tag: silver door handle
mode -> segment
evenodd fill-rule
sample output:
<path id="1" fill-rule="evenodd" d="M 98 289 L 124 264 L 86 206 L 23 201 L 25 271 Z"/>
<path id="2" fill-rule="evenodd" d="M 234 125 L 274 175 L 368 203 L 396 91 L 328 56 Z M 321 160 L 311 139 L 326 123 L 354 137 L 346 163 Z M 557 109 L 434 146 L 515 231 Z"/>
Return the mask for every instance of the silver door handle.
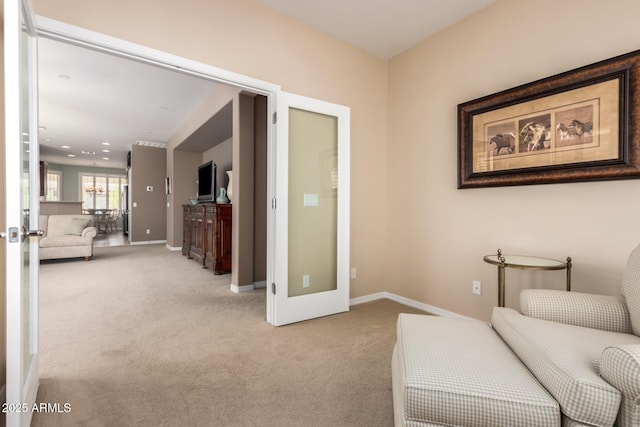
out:
<path id="1" fill-rule="evenodd" d="M 22 227 L 21 237 L 23 241 L 24 240 L 29 237 L 39 237 L 44 235 L 44 230 L 28 230 L 24 227 Z"/>
<path id="2" fill-rule="evenodd" d="M 39 237 L 44 236 L 45 233 L 44 230 L 27 230 L 23 227 L 22 231 L 20 235 L 23 240 L 28 237 Z M 17 242 L 18 232 L 17 234 L 18 229 L 15 227 L 9 229 L 9 242 Z M 3 231 L 0 231 L 0 238 L 7 238 L 7 233 Z"/>

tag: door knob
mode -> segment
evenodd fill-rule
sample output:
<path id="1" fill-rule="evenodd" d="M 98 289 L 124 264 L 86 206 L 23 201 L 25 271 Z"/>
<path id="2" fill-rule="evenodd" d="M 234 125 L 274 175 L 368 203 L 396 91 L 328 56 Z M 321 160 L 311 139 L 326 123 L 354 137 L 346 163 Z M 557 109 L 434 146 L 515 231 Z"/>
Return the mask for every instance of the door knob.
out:
<path id="1" fill-rule="evenodd" d="M 24 240 L 29 237 L 39 237 L 44 235 L 44 230 L 27 230 L 23 225 L 21 234 L 22 240 Z"/>

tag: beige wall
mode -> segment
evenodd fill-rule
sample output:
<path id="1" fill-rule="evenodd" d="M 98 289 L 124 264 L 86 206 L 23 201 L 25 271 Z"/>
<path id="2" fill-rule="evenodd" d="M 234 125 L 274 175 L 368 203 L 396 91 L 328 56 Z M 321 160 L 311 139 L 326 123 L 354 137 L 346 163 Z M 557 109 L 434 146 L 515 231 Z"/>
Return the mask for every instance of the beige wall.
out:
<path id="1" fill-rule="evenodd" d="M 254 99 L 252 95 L 240 93 L 233 99 L 233 168 L 232 201 L 233 205 L 232 218 L 232 284 L 238 286 L 246 286 L 254 283 L 253 265 L 254 223 L 254 212 L 257 207 L 254 204 L 254 145 Z M 264 202 L 261 207 L 265 209 Z"/>
<path id="2" fill-rule="evenodd" d="M 196 182 L 198 178 L 198 166 L 202 164 L 202 153 L 181 151 L 179 150 L 168 150 L 168 169 L 168 173 L 172 181 L 172 193 L 168 198 L 170 206 L 167 207 L 167 244 L 175 248 L 182 247 L 183 241 L 183 209 L 182 205 L 190 203 L 189 197 L 195 197 L 197 190 Z M 175 173 L 171 170 L 180 171 L 179 173 Z"/>
<path id="3" fill-rule="evenodd" d="M 267 214 L 269 206 L 267 183 L 267 136 L 268 132 L 267 117 L 267 98 L 263 96 L 255 96 L 254 101 L 254 204 L 256 208 L 254 211 L 254 225 L 253 254 L 254 261 L 253 272 L 253 279 L 254 283 L 265 281 L 267 277 Z"/>
<path id="4" fill-rule="evenodd" d="M 384 231 L 386 227 L 386 208 L 382 202 L 386 193 L 386 143 L 387 65 L 385 61 L 306 26 L 249 0 L 188 0 L 180 2 L 165 0 L 114 0 L 107 2 L 96 0 L 33 0 L 34 13 L 58 20 L 280 85 L 287 91 L 349 106 L 352 120 L 352 190 L 351 263 L 358 268 L 358 279 L 352 282 L 351 296 L 355 297 L 385 290 L 384 272 L 388 267 Z M 174 199 L 173 214 L 182 202 Z M 172 224 L 174 228 L 179 221 L 174 217 Z"/>
<path id="5" fill-rule="evenodd" d="M 202 153 L 202 162 L 205 163 L 212 160 L 216 165 L 216 191 L 215 196 L 218 197 L 220 193 L 219 188 L 226 188 L 228 183 L 228 178 L 226 171 L 232 170 L 233 139 L 229 137 L 229 139 L 216 145 L 212 148 Z"/>
<path id="6" fill-rule="evenodd" d="M 166 0 L 113 1 L 83 0 L 33 0 L 35 13 L 281 85 L 284 90 L 349 106 L 352 120 L 352 148 L 351 265 L 358 268 L 358 278 L 352 282 L 352 298 L 385 290 L 455 312 L 487 320 L 497 297 L 495 267 L 482 263 L 482 256 L 502 247 L 503 251 L 560 258 L 574 257 L 574 290 L 619 294 L 619 280 L 628 253 L 640 240 L 640 226 L 636 218 L 640 203 L 640 181 L 601 182 L 468 190 L 456 190 L 456 104 L 639 48 L 640 35 L 635 18 L 640 12 L 640 4 L 633 0 L 602 2 L 598 0 L 500 0 L 496 4 L 386 62 L 302 25 L 249 0 L 189 0 L 179 4 Z M 563 273 L 507 272 L 507 304 L 514 307 L 520 287 L 563 287 Z M 475 296 L 470 292 L 473 278 L 483 281 L 483 296 Z"/>
<path id="7" fill-rule="evenodd" d="M 132 207 L 130 217 L 130 229 L 129 234 L 131 242 L 158 241 L 166 240 L 166 202 L 167 198 L 165 181 L 166 175 L 166 149 L 133 145 L 131 153 L 131 179 L 129 184 Z M 148 186 L 153 187 L 153 191 L 147 191 Z M 146 233 L 147 228 L 151 233 Z"/>
<path id="8" fill-rule="evenodd" d="M 230 101 L 239 92 L 239 88 L 223 85 L 218 85 L 212 94 L 170 138 L 167 145 L 167 173 L 171 180 L 176 184 L 168 198 L 167 215 L 167 245 L 179 248 L 182 244 L 182 223 L 183 215 L 182 205 L 190 202 L 189 199 L 196 196 L 197 190 L 196 182 L 197 178 L 197 167 L 209 160 L 203 160 L 202 152 L 188 154 L 188 151 L 175 152 L 183 142 Z M 218 168 L 218 176 L 222 172 Z M 220 178 L 217 183 L 220 185 Z M 196 156 L 198 160 L 193 160 Z"/>
<path id="9" fill-rule="evenodd" d="M 508 253 L 536 255 L 562 259 L 569 255 L 574 259 L 573 290 L 616 295 L 621 293 L 620 280 L 627 254 L 640 242 L 640 180 L 457 190 L 457 141 L 456 124 L 457 104 L 637 49 L 640 45 L 640 30 L 637 24 L 640 3 L 633 0 L 600 1 L 596 0 L 503 0 L 389 61 L 388 198 L 395 208 L 389 210 L 386 290 L 448 310 L 487 320 L 497 300 L 497 268 L 484 263 L 481 258 L 499 248 Z M 564 272 L 527 272 L 507 270 L 506 305 L 517 307 L 518 290 L 525 287 L 550 287 L 560 290 L 564 285 Z M 482 297 L 471 294 L 472 279 L 482 280 Z"/>

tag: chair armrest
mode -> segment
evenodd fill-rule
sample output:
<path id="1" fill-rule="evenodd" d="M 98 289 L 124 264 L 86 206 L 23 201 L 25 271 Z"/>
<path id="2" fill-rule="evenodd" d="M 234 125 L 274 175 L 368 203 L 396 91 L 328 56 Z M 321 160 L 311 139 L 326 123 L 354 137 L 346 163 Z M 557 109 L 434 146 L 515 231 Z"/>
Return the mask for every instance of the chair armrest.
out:
<path id="1" fill-rule="evenodd" d="M 620 333 L 632 333 L 630 315 L 626 305 L 621 297 L 553 290 L 531 289 L 522 291 L 520 295 L 521 312 L 525 315 L 530 317 L 567 324 Z"/>
<path id="2" fill-rule="evenodd" d="M 640 401 L 640 344 L 607 347 L 603 351 L 600 363 L 600 376 L 611 385 L 621 392 L 622 397 L 621 404 L 617 419 L 617 425 L 620 427 L 628 427 L 637 426 L 637 420 L 640 420 L 640 406 L 636 403 Z"/>
<path id="3" fill-rule="evenodd" d="M 89 237 L 93 238 L 97 236 L 97 228 L 92 226 L 88 226 L 90 227 L 87 227 L 82 231 L 81 236 L 85 237 Z"/>

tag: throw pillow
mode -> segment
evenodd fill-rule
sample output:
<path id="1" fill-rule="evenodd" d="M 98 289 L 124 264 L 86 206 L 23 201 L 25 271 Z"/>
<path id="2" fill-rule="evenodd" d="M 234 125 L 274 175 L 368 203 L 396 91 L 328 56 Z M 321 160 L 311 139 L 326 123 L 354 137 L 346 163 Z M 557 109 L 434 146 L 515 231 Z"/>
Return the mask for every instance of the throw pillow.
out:
<path id="1" fill-rule="evenodd" d="M 76 218 L 72 218 L 65 230 L 64 235 L 76 235 L 80 236 L 83 230 L 87 227 L 90 222 L 90 219 Z"/>

